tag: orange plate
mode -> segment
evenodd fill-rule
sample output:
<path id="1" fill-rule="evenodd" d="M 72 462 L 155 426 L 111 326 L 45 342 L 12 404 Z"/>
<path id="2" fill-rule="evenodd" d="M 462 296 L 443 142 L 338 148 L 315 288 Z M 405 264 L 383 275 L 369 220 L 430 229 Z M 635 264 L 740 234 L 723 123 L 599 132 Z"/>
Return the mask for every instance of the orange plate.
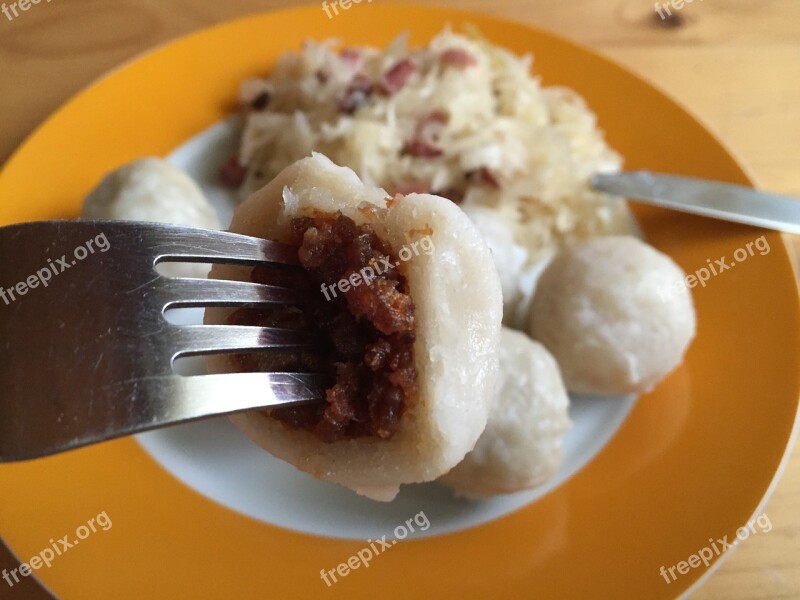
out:
<path id="1" fill-rule="evenodd" d="M 695 292 L 700 330 L 683 366 L 652 393 L 641 398 L 616 436 L 586 468 L 540 501 L 494 522 L 454 534 L 404 542 L 366 568 L 326 589 L 318 571 L 338 564 L 361 548 L 364 542 L 318 538 L 263 524 L 224 508 L 186 488 L 161 469 L 131 438 L 42 460 L 1 466 L 0 520 L 6 540 L 20 558 L 37 554 L 49 540 L 105 510 L 113 520 L 113 528 L 36 573 L 46 585 L 62 598 L 296 598 L 325 597 L 560 598 L 664 598 L 678 596 L 704 573 L 696 568 L 667 585 L 658 568 L 679 563 L 717 537 L 730 536 L 754 514 L 777 472 L 794 427 L 799 387 L 800 328 L 797 290 L 790 261 L 779 234 L 650 208 L 635 210 L 648 239 L 691 272 L 765 234 L 773 251 L 753 257 Z M 144 154 L 164 154 L 229 113 L 242 78 L 267 71 L 281 52 L 298 48 L 305 38 L 337 37 L 349 43 L 384 46 L 401 30 L 410 30 L 412 44 L 424 44 L 446 24 L 475 23 L 488 38 L 520 53 L 533 51 L 543 83 L 568 85 L 583 95 L 597 114 L 611 144 L 627 158 L 627 165 L 747 184 L 746 174 L 720 143 L 681 107 L 647 83 L 593 53 L 534 28 L 455 10 L 363 3 L 330 21 L 318 6 L 259 15 L 209 29 L 170 44 L 119 69 L 70 101 L 29 138 L 0 174 L 0 223 L 75 216 L 82 198 L 104 172 Z"/>

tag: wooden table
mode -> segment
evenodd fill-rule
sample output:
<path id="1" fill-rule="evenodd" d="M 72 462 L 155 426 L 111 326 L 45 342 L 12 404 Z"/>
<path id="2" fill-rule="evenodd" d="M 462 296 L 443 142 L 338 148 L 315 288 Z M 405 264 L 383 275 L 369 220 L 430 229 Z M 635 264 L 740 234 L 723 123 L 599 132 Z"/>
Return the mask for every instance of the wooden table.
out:
<path id="1" fill-rule="evenodd" d="M 436 0 L 440 3 L 483 11 L 547 28 L 594 48 L 624 64 L 678 98 L 728 144 L 763 188 L 800 196 L 800 2 L 794 0 L 688 0 L 673 19 L 662 21 L 656 14 L 651 0 Z M 10 21 L 0 13 L 0 162 L 4 161 L 29 132 L 64 101 L 102 73 L 141 52 L 180 35 L 233 17 L 300 3 L 288 0 L 58 0 L 50 4 L 42 2 Z M 731 556 L 693 597 L 703 599 L 800 598 L 800 445 L 794 451 L 784 475 L 766 509 L 774 528 L 768 535 L 753 536 Z M 23 598 L 23 589 L 15 588 L 14 598 Z"/>

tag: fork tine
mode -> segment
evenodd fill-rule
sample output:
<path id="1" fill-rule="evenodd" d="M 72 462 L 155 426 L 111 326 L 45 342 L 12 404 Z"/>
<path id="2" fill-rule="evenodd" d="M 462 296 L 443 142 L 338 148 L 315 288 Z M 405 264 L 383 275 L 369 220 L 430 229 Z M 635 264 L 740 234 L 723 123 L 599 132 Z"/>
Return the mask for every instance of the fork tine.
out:
<path id="1" fill-rule="evenodd" d="M 255 265 L 266 263 L 273 263 L 289 265 L 299 265 L 296 247 L 258 238 L 221 231 L 214 231 L 184 227 L 162 228 L 158 246 L 155 249 L 155 263 L 169 261 Z"/>
<path id="2" fill-rule="evenodd" d="M 86 412 L 86 406 L 76 402 L 56 403 L 71 417 L 59 422 L 56 435 L 51 428 L 41 426 L 41 412 L 16 414 L 12 406 L 0 405 L 0 449 L 0 463 L 33 459 L 119 437 L 204 418 L 249 410 L 270 408 L 323 401 L 329 382 L 324 375 L 305 373 L 258 373 L 215 374 L 186 377 L 176 375 L 160 376 L 120 382 L 93 390 L 91 398 L 100 402 L 103 397 L 124 398 L 124 411 L 112 412 L 105 428 L 86 429 L 85 421 L 92 418 L 92 411 Z"/>
<path id="3" fill-rule="evenodd" d="M 194 401 L 208 400 L 208 407 L 203 409 L 204 414 L 225 413 L 235 410 L 239 411 L 257 408 L 280 406 L 311 401 L 319 401 L 325 398 L 325 388 L 329 385 L 328 378 L 319 374 L 276 372 L 278 373 L 243 373 L 204 375 L 189 377 L 182 377 L 174 381 L 177 387 L 176 394 Z M 221 407 L 220 398 L 231 398 L 227 406 Z"/>
<path id="4" fill-rule="evenodd" d="M 179 326 L 174 328 L 173 335 L 176 349 L 174 358 L 188 356 L 252 350 L 261 350 L 270 348 L 309 347 L 316 345 L 318 341 L 313 334 L 304 331 L 253 326 L 212 325 L 201 326 Z"/>
<path id="5" fill-rule="evenodd" d="M 149 379 L 139 382 L 138 390 L 145 406 L 153 402 L 157 403 L 156 418 L 145 427 L 137 425 L 135 432 L 143 431 L 199 418 L 245 411 L 323 401 L 326 396 L 325 389 L 330 386 L 329 378 L 318 373 L 250 372 L 246 373 L 226 373 L 191 376 L 172 376 Z M 169 398 L 170 402 L 159 402 L 158 398 Z M 149 412 L 149 408 L 143 407 L 143 412 Z"/>
<path id="6" fill-rule="evenodd" d="M 254 305 L 296 304 L 302 301 L 304 293 L 299 290 L 261 284 L 228 280 L 177 278 L 165 278 L 160 288 L 163 295 L 165 308 L 178 307 L 198 307 L 209 306 L 230 307 Z"/>

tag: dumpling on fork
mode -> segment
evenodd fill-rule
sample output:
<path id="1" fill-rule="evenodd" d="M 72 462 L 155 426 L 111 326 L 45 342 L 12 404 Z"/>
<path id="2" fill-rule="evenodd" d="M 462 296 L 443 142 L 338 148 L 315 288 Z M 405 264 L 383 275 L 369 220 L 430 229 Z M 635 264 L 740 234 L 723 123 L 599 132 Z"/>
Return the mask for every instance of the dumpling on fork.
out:
<path id="1" fill-rule="evenodd" d="M 486 425 L 498 378 L 502 306 L 501 287 L 489 250 L 471 221 L 450 201 L 424 193 L 389 198 L 383 190 L 365 185 L 350 169 L 337 166 L 320 153 L 294 163 L 237 208 L 230 231 L 297 245 L 307 291 L 303 306 L 266 309 L 207 309 L 206 324 L 241 324 L 288 328 L 301 327 L 318 331 L 321 347 L 210 357 L 209 370 L 326 372 L 332 377 L 325 402 L 315 406 L 285 407 L 234 415 L 231 420 L 263 449 L 316 477 L 341 484 L 371 498 L 388 502 L 395 497 L 401 484 L 434 480 L 459 463 L 475 444 Z M 241 267 L 215 265 L 210 277 L 272 283 L 292 275 L 259 267 L 244 273 Z"/>

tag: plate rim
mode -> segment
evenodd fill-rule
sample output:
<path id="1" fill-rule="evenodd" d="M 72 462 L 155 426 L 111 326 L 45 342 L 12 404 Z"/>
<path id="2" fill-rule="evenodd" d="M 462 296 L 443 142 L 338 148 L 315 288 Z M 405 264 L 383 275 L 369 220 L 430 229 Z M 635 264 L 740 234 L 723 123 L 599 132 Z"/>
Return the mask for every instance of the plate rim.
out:
<path id="1" fill-rule="evenodd" d="M 746 183 L 752 183 L 752 178 L 736 154 L 713 128 L 670 94 L 644 76 L 592 49 L 588 48 L 561 35 L 553 33 L 533 24 L 492 16 L 487 13 L 396 2 L 385 3 L 428 12 L 441 12 L 460 16 L 471 15 L 509 26 L 524 28 L 572 47 L 582 54 L 590 55 L 604 62 L 607 66 L 624 72 L 629 77 L 640 81 L 663 97 L 711 136 L 737 167 Z M 133 57 L 101 75 L 64 102 L 27 136 L 5 162 L 0 173 L 0 182 L 4 181 L 7 174 L 32 141 L 76 101 L 118 73 L 164 49 L 221 28 L 238 26 L 255 18 L 272 17 L 309 10 L 317 8 L 309 6 L 262 12 L 258 12 L 197 30 L 166 41 Z M 757 508 L 762 508 L 778 481 L 788 459 L 793 442 L 797 436 L 800 413 L 796 404 L 794 424 L 782 458 Z M 719 560 L 714 563 L 714 568 L 708 570 L 687 589 L 687 593 L 707 578 L 723 562 Z M 794 260 L 786 239 L 781 237 L 783 249 L 790 262 Z M 797 277 L 794 281 L 797 293 Z M 795 293 L 796 302 L 799 296 Z"/>

